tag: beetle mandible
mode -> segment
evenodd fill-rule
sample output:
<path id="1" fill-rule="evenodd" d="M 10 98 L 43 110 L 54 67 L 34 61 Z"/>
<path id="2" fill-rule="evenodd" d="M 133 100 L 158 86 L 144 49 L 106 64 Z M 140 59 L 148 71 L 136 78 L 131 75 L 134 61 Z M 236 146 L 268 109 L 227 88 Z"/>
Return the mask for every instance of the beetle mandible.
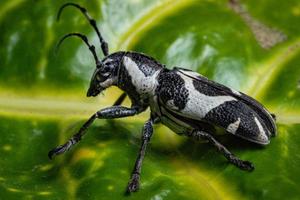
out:
<path id="1" fill-rule="evenodd" d="M 66 143 L 57 147 L 50 151 L 48 155 L 50 159 L 69 150 L 72 146 L 79 142 L 87 129 L 91 125 L 95 119 L 111 119 L 132 116 L 140 113 L 144 111 L 149 107 L 151 112 L 149 119 L 145 122 L 142 132 L 142 140 L 138 156 L 127 187 L 128 192 L 138 191 L 139 185 L 141 168 L 147 145 L 149 142 L 153 133 L 153 123 L 162 123 L 178 134 L 183 135 L 199 140 L 206 140 L 218 149 L 217 150 L 225 156 L 228 161 L 241 169 L 250 171 L 254 169 L 253 163 L 247 161 L 243 161 L 233 154 L 213 137 L 215 127 L 221 127 L 227 132 L 241 138 L 258 144 L 265 145 L 270 142 L 270 137 L 276 135 L 276 131 L 275 116 L 268 111 L 258 102 L 247 95 L 210 80 L 203 76 L 193 71 L 182 68 L 175 67 L 172 69 L 168 69 L 153 58 L 142 53 L 125 51 L 121 51 L 109 54 L 108 46 L 96 25 L 95 20 L 91 18 L 86 9 L 75 3 L 67 3 L 62 6 L 58 13 L 58 20 L 65 7 L 72 6 L 80 10 L 96 32 L 100 42 L 102 51 L 105 57 L 101 60 L 99 60 L 94 46 L 90 44 L 86 36 L 79 33 L 71 33 L 66 35 L 59 40 L 58 47 L 67 38 L 73 36 L 81 38 L 88 47 L 93 56 L 96 63 L 96 68 L 90 82 L 90 86 L 87 92 L 87 97 L 96 96 L 110 86 L 116 86 L 125 92 L 118 99 L 113 106 L 99 110 L 86 121 L 77 133 L 70 138 Z M 132 103 L 131 108 L 120 106 L 127 94 Z"/>

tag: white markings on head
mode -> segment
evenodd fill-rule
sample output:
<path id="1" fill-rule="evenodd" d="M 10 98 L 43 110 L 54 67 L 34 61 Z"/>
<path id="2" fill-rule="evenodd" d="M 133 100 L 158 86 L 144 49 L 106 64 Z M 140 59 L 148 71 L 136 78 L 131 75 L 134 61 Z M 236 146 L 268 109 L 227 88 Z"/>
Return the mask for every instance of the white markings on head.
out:
<path id="1" fill-rule="evenodd" d="M 226 130 L 230 133 L 235 134 L 237 130 L 239 127 L 240 121 L 241 121 L 239 117 L 238 120 L 236 122 L 229 124 Z"/>
<path id="2" fill-rule="evenodd" d="M 110 58 L 106 59 L 103 63 L 104 65 L 114 60 Z"/>
<path id="3" fill-rule="evenodd" d="M 177 73 L 184 79 L 185 85 L 185 87 L 189 92 L 188 100 L 184 108 L 181 112 L 182 113 L 196 119 L 200 119 L 205 117 L 208 112 L 226 102 L 231 101 L 236 101 L 235 97 L 229 96 L 211 96 L 203 94 L 197 90 L 195 88 L 193 84 L 193 79 L 187 76 L 180 73 Z"/>
<path id="4" fill-rule="evenodd" d="M 266 134 L 262 125 L 259 120 L 255 117 L 254 118 L 254 119 L 258 127 L 260 133 L 259 135 L 259 139 L 264 142 L 268 142 L 269 140 Z"/>
<path id="5" fill-rule="evenodd" d="M 113 85 L 114 84 L 114 80 L 112 78 L 108 78 L 108 79 L 101 83 L 100 84 L 101 87 L 106 88 L 107 88 Z"/>
<path id="6" fill-rule="evenodd" d="M 125 56 L 123 60 L 123 63 L 127 71 L 131 78 L 132 83 L 136 88 L 138 93 L 143 95 L 144 94 L 154 94 L 155 89 L 157 85 L 157 80 L 156 78 L 160 70 L 156 71 L 152 76 L 148 76 L 146 77 L 144 73 L 140 70 L 137 64 L 129 57 Z"/>

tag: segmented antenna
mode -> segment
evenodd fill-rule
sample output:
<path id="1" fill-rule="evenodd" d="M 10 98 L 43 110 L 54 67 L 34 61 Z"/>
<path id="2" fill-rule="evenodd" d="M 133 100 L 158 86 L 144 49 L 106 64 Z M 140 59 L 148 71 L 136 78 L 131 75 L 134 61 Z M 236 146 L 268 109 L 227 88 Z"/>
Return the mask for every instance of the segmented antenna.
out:
<path id="1" fill-rule="evenodd" d="M 109 52 L 108 45 L 106 41 L 103 38 L 98 28 L 97 27 L 96 22 L 89 14 L 86 9 L 75 3 L 67 3 L 63 5 L 62 5 L 59 10 L 57 17 L 57 20 L 59 20 L 61 14 L 64 8 L 68 6 L 72 6 L 78 9 L 79 9 L 89 22 L 92 26 L 96 32 L 100 42 L 102 51 L 105 57 L 106 56 L 110 53 Z"/>
<path id="2" fill-rule="evenodd" d="M 60 46 L 65 39 L 71 37 L 76 36 L 74 37 L 78 37 L 85 42 L 85 43 L 89 48 L 90 52 L 93 54 L 97 69 L 98 67 L 99 69 L 102 65 L 102 62 L 100 61 L 99 60 L 96 53 L 95 48 L 95 46 L 94 45 L 90 45 L 86 36 L 80 33 L 70 33 L 65 35 L 59 40 L 59 41 L 56 47 L 56 52 L 58 51 Z"/>

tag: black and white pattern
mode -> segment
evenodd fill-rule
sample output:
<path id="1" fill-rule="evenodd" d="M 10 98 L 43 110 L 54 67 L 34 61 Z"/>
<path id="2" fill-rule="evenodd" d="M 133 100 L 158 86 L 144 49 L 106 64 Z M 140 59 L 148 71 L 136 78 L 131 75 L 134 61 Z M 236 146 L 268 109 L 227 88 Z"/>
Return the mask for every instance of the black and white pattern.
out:
<path id="1" fill-rule="evenodd" d="M 137 54 L 131 52 L 123 54 L 121 68 L 124 76 L 121 80 L 124 86 L 123 88 L 135 102 L 139 102 L 143 98 L 148 98 L 150 107 L 154 114 L 161 117 L 161 122 L 168 126 L 172 126 L 172 128 L 176 133 L 180 133 L 182 129 L 186 130 L 200 129 L 200 124 L 212 127 L 217 126 L 221 127 L 229 133 L 233 134 L 247 140 L 260 144 L 269 144 L 270 136 L 276 134 L 276 127 L 273 119 L 263 106 L 253 99 L 244 94 L 212 81 L 195 72 L 181 68 L 175 68 L 172 70 L 168 70 L 151 58 L 142 54 Z M 148 65 L 147 70 L 145 68 L 145 64 L 140 61 L 144 59 Z M 145 101 L 139 103 L 144 105 Z M 184 118 L 189 120 L 182 120 Z"/>
<path id="2" fill-rule="evenodd" d="M 138 191 L 142 163 L 147 147 L 153 133 L 153 124 L 160 122 L 165 125 L 178 134 L 182 134 L 197 140 L 206 140 L 216 148 L 228 161 L 241 169 L 251 171 L 254 167 L 251 162 L 241 160 L 233 154 L 214 138 L 214 134 L 217 128 L 221 128 L 225 131 L 229 133 L 254 143 L 265 145 L 269 143 L 271 137 L 276 135 L 275 115 L 271 114 L 257 101 L 245 94 L 210 80 L 196 72 L 176 67 L 170 70 L 151 57 L 141 53 L 120 51 L 115 53 L 109 54 L 108 46 L 96 25 L 95 20 L 91 18 L 86 9 L 75 3 L 66 3 L 59 9 L 58 18 L 65 7 L 70 6 L 77 8 L 85 16 L 96 32 L 101 45 L 102 54 L 106 57 L 102 60 L 99 60 L 94 46 L 90 44 L 86 36 L 79 33 L 71 33 L 64 36 L 59 43 L 60 44 L 67 38 L 73 36 L 78 37 L 83 40 L 88 47 L 94 58 L 96 64 L 96 68 L 91 80 L 87 96 L 96 96 L 104 90 L 112 86 L 116 86 L 125 91 L 112 106 L 95 112 L 83 125 L 75 135 L 68 140 L 65 144 L 58 146 L 49 152 L 48 157 L 52 158 L 67 151 L 73 146 L 80 141 L 88 127 L 97 119 L 109 119 L 132 116 L 140 113 L 150 108 L 151 114 L 143 128 L 140 148 L 131 177 L 127 187 L 128 192 Z M 127 95 L 133 104 L 129 108 L 120 105 Z"/>

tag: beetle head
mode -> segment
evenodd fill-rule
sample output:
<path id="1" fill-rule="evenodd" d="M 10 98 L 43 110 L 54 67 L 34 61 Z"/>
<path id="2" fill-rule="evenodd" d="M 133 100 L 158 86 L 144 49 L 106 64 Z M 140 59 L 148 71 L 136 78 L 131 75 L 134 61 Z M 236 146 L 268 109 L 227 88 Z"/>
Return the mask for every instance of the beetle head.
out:
<path id="1" fill-rule="evenodd" d="M 82 34 L 78 33 L 69 33 L 62 37 L 59 42 L 57 46 L 57 50 L 62 43 L 66 38 L 74 36 L 78 37 L 83 40 L 88 47 L 94 58 L 96 65 L 96 70 L 95 70 L 91 80 L 89 90 L 88 88 L 87 95 L 88 97 L 92 96 L 96 96 L 101 92 L 107 88 L 117 83 L 118 75 L 119 64 L 121 60 L 124 53 L 125 52 L 118 52 L 108 55 L 108 49 L 105 42 L 104 44 L 103 40 L 101 44 L 102 51 L 105 57 L 102 61 L 99 60 L 96 52 L 95 49 L 94 45 L 90 45 L 88 40 L 86 36 Z"/>
<path id="2" fill-rule="evenodd" d="M 97 66 L 96 70 L 95 70 L 90 82 L 90 86 L 87 92 L 87 97 L 94 96 L 96 96 L 101 92 L 107 88 L 111 86 L 116 84 L 118 79 L 117 74 L 119 64 L 119 60 L 117 59 L 113 59 L 109 56 L 108 56 L 100 63 L 102 64 L 97 64 Z"/>
<path id="3" fill-rule="evenodd" d="M 61 6 L 58 12 L 57 20 L 59 20 L 61 14 L 66 7 L 71 6 L 79 9 L 89 22 L 90 24 L 96 32 L 100 43 L 102 52 L 105 57 L 102 61 L 99 60 L 96 51 L 95 46 L 90 44 L 87 37 L 83 34 L 79 33 L 71 33 L 67 34 L 62 37 L 57 45 L 57 52 L 59 47 L 65 39 L 74 36 L 80 38 L 88 47 L 93 56 L 96 63 L 96 69 L 92 77 L 89 88 L 87 94 L 88 97 L 98 95 L 100 92 L 109 87 L 117 82 L 117 77 L 118 75 L 114 72 L 118 72 L 118 68 L 120 59 L 120 55 L 123 54 L 119 52 L 109 55 L 109 51 L 107 42 L 103 38 L 96 24 L 95 20 L 91 18 L 89 14 L 87 13 L 86 9 L 77 4 L 73 3 L 66 3 Z"/>

